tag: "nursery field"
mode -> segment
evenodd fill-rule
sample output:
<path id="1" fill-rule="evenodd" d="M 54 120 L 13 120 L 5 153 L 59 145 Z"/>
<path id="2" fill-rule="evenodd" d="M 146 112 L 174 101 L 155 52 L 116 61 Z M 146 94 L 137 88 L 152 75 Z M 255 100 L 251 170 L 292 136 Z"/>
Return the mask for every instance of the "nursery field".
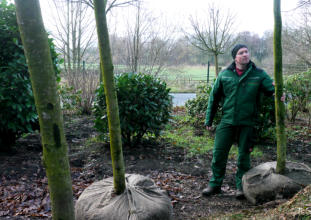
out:
<path id="1" fill-rule="evenodd" d="M 185 111 L 182 107 L 176 107 L 172 115 L 172 119 L 159 138 L 149 137 L 141 144 L 133 148 L 124 147 L 123 151 L 126 169 L 126 173 L 136 173 L 148 176 L 153 179 L 158 186 L 167 191 L 173 205 L 173 219 L 216 219 L 224 214 L 231 216 L 229 220 L 246 215 L 246 219 L 256 213 L 264 213 L 284 203 L 286 206 L 286 200 L 279 200 L 255 206 L 244 200 L 236 200 L 234 195 L 235 189 L 236 154 L 237 150 L 235 146 L 231 150 L 228 162 L 226 174 L 221 194 L 206 198 L 201 196 L 202 189 L 206 187 L 211 175 L 210 165 L 212 156 L 213 134 L 203 130 L 194 130 L 187 118 Z M 12 152 L 0 154 L 0 183 L 0 218 L 19 219 L 51 219 L 51 208 L 46 175 L 41 161 L 42 153 L 39 133 L 33 133 L 20 138 Z M 107 143 L 98 140 L 98 134 L 94 128 L 93 116 L 72 116 L 65 116 L 65 126 L 66 136 L 69 147 L 69 154 L 73 185 L 74 197 L 75 201 L 85 188 L 95 181 L 112 176 L 112 170 L 109 147 Z M 295 124 L 289 124 L 287 129 L 288 135 L 288 160 L 303 162 L 311 166 L 311 132 L 307 125 L 307 121 L 297 120 Z M 252 154 L 252 166 L 276 159 L 276 142 L 267 140 L 257 146 Z M 274 210 L 274 217 L 280 212 Z M 310 200 L 304 204 L 310 204 Z"/>
<path id="2" fill-rule="evenodd" d="M 205 66 L 177 66 L 173 67 L 169 67 L 158 76 L 165 81 L 168 85 L 172 92 L 195 92 L 198 85 L 207 83 L 207 67 Z M 209 80 L 211 82 L 214 80 L 215 76 L 215 72 L 214 67 L 210 67 Z"/>
<path id="3" fill-rule="evenodd" d="M 198 85 L 207 83 L 207 66 L 198 65 L 188 66 L 179 65 L 177 66 L 170 66 L 165 68 L 162 72 L 157 75 L 157 77 L 166 82 L 168 86 L 171 90 L 171 92 L 181 93 L 188 92 L 195 92 Z M 86 64 L 86 71 L 90 73 L 96 72 L 96 74 L 99 74 L 99 68 L 98 64 Z M 123 65 L 114 65 L 115 73 L 121 73 L 126 72 L 126 67 Z M 209 82 L 212 82 L 215 78 L 215 68 L 211 65 L 209 73 Z"/>

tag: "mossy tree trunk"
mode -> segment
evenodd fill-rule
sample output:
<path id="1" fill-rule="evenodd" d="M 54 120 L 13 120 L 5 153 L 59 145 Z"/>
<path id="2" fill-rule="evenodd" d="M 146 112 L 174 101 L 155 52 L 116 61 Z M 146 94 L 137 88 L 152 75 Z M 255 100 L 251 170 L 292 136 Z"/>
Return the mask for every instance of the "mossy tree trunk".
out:
<path id="1" fill-rule="evenodd" d="M 110 138 L 110 144 L 114 181 L 114 188 L 116 194 L 121 194 L 125 189 L 125 172 L 123 156 L 122 148 L 120 123 L 119 114 L 118 104 L 114 80 L 113 73 L 113 67 L 110 47 L 108 30 L 105 10 L 107 2 L 107 0 L 94 0 L 94 5 L 97 30 L 99 46 L 102 71 L 103 77 L 104 89 L 106 96 L 107 109 L 109 130 Z"/>
<path id="2" fill-rule="evenodd" d="M 55 73 L 53 67 L 47 35 L 43 24 L 39 2 L 38 0 L 15 0 L 17 19 L 28 65 L 34 96 L 36 108 L 39 116 L 40 130 L 43 149 L 43 161 L 48 179 L 49 190 L 51 201 L 53 219 L 74 220 L 74 211 L 72 187 L 69 163 L 67 155 L 67 146 L 64 134 L 62 114 L 61 115 L 60 103 L 57 88 Z"/>
<path id="3" fill-rule="evenodd" d="M 280 5 L 280 0 L 274 0 L 274 44 L 273 48 L 274 52 L 274 68 L 275 90 L 275 104 L 276 118 L 277 152 L 277 165 L 276 169 L 277 173 L 284 173 L 286 166 L 286 145 L 285 122 L 285 108 L 284 104 L 281 100 L 283 93 L 283 88 L 282 65 L 282 25 Z"/>

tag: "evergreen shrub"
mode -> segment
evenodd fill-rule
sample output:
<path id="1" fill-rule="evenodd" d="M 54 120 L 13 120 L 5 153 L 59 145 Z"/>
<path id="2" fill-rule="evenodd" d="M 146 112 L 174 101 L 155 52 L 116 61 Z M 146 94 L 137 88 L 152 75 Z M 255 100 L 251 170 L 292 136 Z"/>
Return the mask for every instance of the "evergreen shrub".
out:
<path id="1" fill-rule="evenodd" d="M 286 95 L 286 104 L 287 116 L 290 121 L 294 122 L 298 114 L 299 113 L 308 112 L 310 111 L 308 106 L 310 105 L 311 101 L 311 69 L 308 71 L 299 73 L 291 75 L 286 79 L 284 84 L 284 88 Z"/>
<path id="2" fill-rule="evenodd" d="M 204 84 L 206 85 L 199 85 L 197 89 L 196 98 L 188 100 L 185 105 L 186 106 L 187 114 L 192 118 L 191 122 L 195 128 L 204 128 L 204 127 L 206 112 L 208 104 L 209 97 L 212 90 L 212 85 L 208 84 L 209 85 Z M 213 122 L 214 125 L 216 125 L 220 122 L 221 116 L 221 106 L 219 106 Z"/>
<path id="3" fill-rule="evenodd" d="M 158 135 L 168 121 L 172 107 L 172 99 L 168 92 L 171 91 L 167 88 L 166 83 L 150 75 L 129 73 L 125 73 L 115 77 L 115 82 L 118 101 L 121 131 L 123 144 L 131 146 L 140 142 L 144 134 Z M 95 127 L 103 134 L 108 134 L 108 125 L 107 108 L 103 83 L 102 83 L 96 91 L 96 98 L 94 103 Z"/>
<path id="4" fill-rule="evenodd" d="M 16 19 L 15 9 L 15 5 L 11 4 L 4 0 L 0 2 L 0 84 L 0 150 L 9 150 L 19 136 L 25 133 L 31 132 L 39 127 L 38 122 L 38 116 L 36 112 L 32 90 L 28 69 L 26 62 Z M 58 58 L 51 38 L 49 40 L 50 46 L 54 64 L 54 68 L 59 76 Z"/>

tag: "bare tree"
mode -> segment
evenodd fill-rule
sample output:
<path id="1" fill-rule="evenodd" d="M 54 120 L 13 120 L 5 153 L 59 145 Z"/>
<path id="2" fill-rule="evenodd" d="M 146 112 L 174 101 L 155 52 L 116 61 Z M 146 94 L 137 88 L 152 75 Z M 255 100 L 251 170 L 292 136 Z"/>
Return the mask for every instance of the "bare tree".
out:
<path id="1" fill-rule="evenodd" d="M 137 1 L 136 5 L 135 24 L 133 25 L 128 21 L 127 25 L 126 36 L 123 40 L 126 50 L 125 54 L 123 49 L 119 54 L 122 58 L 122 63 L 126 64 L 127 68 L 127 71 L 136 72 L 143 72 L 149 74 L 157 75 L 159 73 L 165 68 L 168 58 L 171 54 L 172 38 L 172 34 L 174 30 L 168 28 L 166 24 L 158 17 L 154 16 L 141 5 L 141 2 Z M 119 50 L 118 49 L 113 46 L 117 46 L 112 44 L 114 49 Z"/>
<path id="2" fill-rule="evenodd" d="M 298 29 L 294 28 L 287 27 L 284 31 L 284 49 L 296 57 L 296 59 L 292 60 L 293 61 L 295 60 L 297 63 L 304 64 L 308 66 L 311 66 L 311 62 L 310 45 L 311 41 L 308 38 L 309 33 L 303 32 L 305 31 L 301 28 Z M 311 30 L 305 30 L 307 29 L 304 30 L 310 32 Z"/>
<path id="3" fill-rule="evenodd" d="M 94 69 L 89 68 L 91 63 L 96 63 L 100 62 L 98 56 L 93 56 L 92 50 L 96 44 L 96 33 L 93 10 L 83 3 L 83 0 L 78 0 L 74 1 L 68 0 L 54 0 L 45 2 L 51 7 L 55 9 L 53 19 L 54 26 L 51 33 L 55 41 L 58 50 L 62 55 L 64 60 L 63 67 L 64 80 L 70 88 L 71 86 L 75 93 L 81 92 L 81 101 L 79 104 L 79 108 L 83 113 L 90 114 L 92 104 L 95 94 L 95 90 L 99 82 L 98 67 L 97 70 L 97 77 L 94 77 Z"/>
<path id="4" fill-rule="evenodd" d="M 293 15 L 293 22 L 285 26 L 283 41 L 284 41 L 284 49 L 290 54 L 294 55 L 296 63 L 305 64 L 303 65 L 311 66 L 311 56 L 310 52 L 311 46 L 311 4 L 306 4 L 302 6 L 297 11 L 298 17 Z"/>
<path id="5" fill-rule="evenodd" d="M 106 9 L 105 9 L 107 14 L 112 8 L 119 7 L 126 7 L 130 5 L 135 5 L 136 1 L 137 2 L 142 0 L 109 0 L 111 1 L 107 1 Z M 82 0 L 85 4 L 94 9 L 94 1 L 92 0 Z M 73 1 L 73 2 L 78 0 L 70 0 Z"/>
<path id="6" fill-rule="evenodd" d="M 219 69 L 218 64 L 218 56 L 224 53 L 226 49 L 232 46 L 233 32 L 233 26 L 235 21 L 235 17 L 230 11 L 224 12 L 214 4 L 211 4 L 205 14 L 207 14 L 206 21 L 200 21 L 196 18 L 190 16 L 190 22 L 192 30 L 192 33 L 188 33 L 185 31 L 186 36 L 191 43 L 193 45 L 200 50 L 213 55 L 215 59 L 216 76 L 218 76 Z"/>
<path id="7" fill-rule="evenodd" d="M 310 6 L 311 4 L 311 0 L 299 0 L 297 5 L 297 9 L 298 8 L 306 6 Z"/>
<path id="8" fill-rule="evenodd" d="M 140 54 L 141 49 L 144 43 L 142 39 L 142 35 L 146 33 L 148 29 L 149 26 L 145 23 L 143 26 L 142 23 L 141 16 L 142 18 L 141 3 L 137 1 L 136 9 L 137 7 L 136 14 L 135 25 L 133 29 L 129 28 L 131 27 L 129 20 L 127 25 L 128 29 L 127 47 L 127 58 L 126 56 L 128 66 L 129 66 L 132 72 L 138 72 L 138 61 Z"/>
<path id="9" fill-rule="evenodd" d="M 167 60 L 170 56 L 171 58 L 172 50 L 172 39 L 169 38 L 168 35 L 160 37 L 157 33 L 156 35 L 152 37 L 152 38 L 143 49 L 141 59 L 140 66 L 142 70 L 142 72 L 149 74 L 157 75 L 165 69 L 168 64 Z"/>
<path id="10" fill-rule="evenodd" d="M 64 62 L 64 77 L 69 86 L 74 88 L 74 92 L 81 92 L 81 101 L 79 104 L 80 109 L 83 113 L 90 114 L 92 104 L 95 94 L 95 90 L 99 82 L 98 66 L 99 58 L 97 54 L 94 54 L 94 48 L 96 52 L 97 50 L 96 35 L 93 8 L 94 10 L 93 0 L 55 0 L 46 2 L 51 8 L 55 8 L 55 14 L 53 17 L 56 21 L 52 21 L 55 25 L 51 33 L 56 43 L 58 49 L 63 56 Z M 117 7 L 127 7 L 140 0 L 112 0 L 107 2 L 106 13 Z M 94 66 L 91 64 L 97 64 Z"/>
<path id="11" fill-rule="evenodd" d="M 92 57 L 87 57 L 88 51 L 92 49 L 96 41 L 95 38 L 96 31 L 95 30 L 94 15 L 91 11 L 94 9 L 93 0 L 54 0 L 48 2 L 50 6 L 55 8 L 57 13 L 56 15 L 55 32 L 51 32 L 53 36 L 56 40 L 57 46 L 64 57 L 64 67 L 67 74 L 80 74 L 83 69 L 83 61 L 87 62 Z M 118 7 L 126 7 L 140 1 L 138 0 L 112 0 L 107 2 L 106 14 L 113 8 Z M 75 82 L 69 83 L 74 86 Z"/>
<path id="12" fill-rule="evenodd" d="M 76 74 L 80 74 L 83 69 L 83 61 L 87 61 L 86 53 L 89 48 L 94 45 L 95 39 L 95 29 L 94 16 L 89 9 L 83 2 L 82 0 L 75 1 L 65 0 L 54 0 L 47 3 L 56 9 L 56 16 L 55 29 L 56 31 L 52 32 L 52 36 L 56 39 L 56 44 L 58 48 L 63 55 L 64 61 L 64 69 L 67 75 L 71 75 Z M 76 82 L 70 82 L 70 84 L 74 86 Z M 70 77 L 70 80 L 74 80 L 74 77 Z"/>

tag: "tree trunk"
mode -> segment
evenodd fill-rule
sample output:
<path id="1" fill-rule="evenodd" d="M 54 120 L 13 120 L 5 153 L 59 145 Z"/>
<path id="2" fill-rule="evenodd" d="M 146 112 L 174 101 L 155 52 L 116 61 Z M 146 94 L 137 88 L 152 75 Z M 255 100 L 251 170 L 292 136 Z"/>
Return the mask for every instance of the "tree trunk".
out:
<path id="1" fill-rule="evenodd" d="M 75 89 L 77 86 L 77 74 L 78 76 L 77 69 L 77 25 L 78 21 L 77 16 L 76 16 L 78 12 L 76 11 L 78 10 L 76 5 L 71 5 L 71 25 L 72 31 L 71 35 L 72 55 L 72 59 L 73 75 L 75 75 L 74 80 L 75 84 L 74 85 Z"/>
<path id="2" fill-rule="evenodd" d="M 43 150 L 43 163 L 45 167 L 48 180 L 52 209 L 53 219 L 64 219 L 69 220 L 74 219 L 74 212 L 72 188 L 69 163 L 67 155 L 67 146 L 63 126 L 63 122 L 55 75 L 48 43 L 47 34 L 44 29 L 39 2 L 38 0 L 15 0 L 18 23 L 22 40 L 30 74 L 36 107 L 39 117 L 40 128 Z"/>
<path id="3" fill-rule="evenodd" d="M 277 162 L 276 173 L 284 173 L 286 166 L 286 145 L 285 122 L 285 108 L 284 104 L 281 99 L 283 92 L 282 64 L 282 38 L 281 40 L 282 25 L 280 7 L 280 0 L 274 0 L 274 47 L 273 46 L 274 52 L 274 68 L 275 90 L 275 104 L 276 118 L 277 152 Z"/>
<path id="4" fill-rule="evenodd" d="M 218 76 L 219 69 L 218 64 L 218 55 L 216 54 L 214 54 L 215 60 L 215 71 L 216 79 Z"/>
<path id="5" fill-rule="evenodd" d="M 140 33 L 140 4 L 138 1 L 137 9 L 136 22 L 134 38 L 134 43 L 133 47 L 134 51 L 134 71 L 132 72 L 138 73 L 138 66 L 139 52 L 140 36 L 141 38 Z"/>
<path id="6" fill-rule="evenodd" d="M 82 60 L 81 53 L 81 44 L 82 26 L 81 28 L 82 20 L 82 4 L 81 0 L 80 0 L 78 4 L 78 9 L 79 7 L 77 18 L 78 16 L 78 25 L 77 42 L 77 71 L 80 75 L 81 73 L 81 58 Z M 84 70 L 86 69 L 83 69 L 83 73 L 84 75 Z M 84 78 L 83 81 L 84 82 L 85 82 Z"/>
<path id="7" fill-rule="evenodd" d="M 70 3 L 71 2 L 67 1 L 67 30 L 68 30 L 66 34 L 67 39 L 67 43 L 66 47 L 67 51 L 67 63 L 68 69 L 67 67 L 68 71 L 67 74 L 71 74 L 72 69 L 71 64 L 71 54 L 70 49 L 71 51 L 70 42 L 70 30 L 69 32 L 70 28 Z M 65 65 L 66 67 L 66 63 L 64 63 Z M 65 54 L 66 56 L 66 53 Z"/>
<path id="8" fill-rule="evenodd" d="M 108 31 L 105 11 L 107 0 L 94 0 L 94 4 L 96 23 L 97 27 L 98 39 L 102 69 L 104 88 L 106 96 L 108 119 L 109 130 L 110 138 L 110 144 L 114 181 L 114 189 L 117 194 L 121 194 L 125 189 L 125 172 L 123 156 L 122 148 L 121 135 L 118 104 L 113 74 L 113 67 L 110 48 L 109 37 Z"/>

